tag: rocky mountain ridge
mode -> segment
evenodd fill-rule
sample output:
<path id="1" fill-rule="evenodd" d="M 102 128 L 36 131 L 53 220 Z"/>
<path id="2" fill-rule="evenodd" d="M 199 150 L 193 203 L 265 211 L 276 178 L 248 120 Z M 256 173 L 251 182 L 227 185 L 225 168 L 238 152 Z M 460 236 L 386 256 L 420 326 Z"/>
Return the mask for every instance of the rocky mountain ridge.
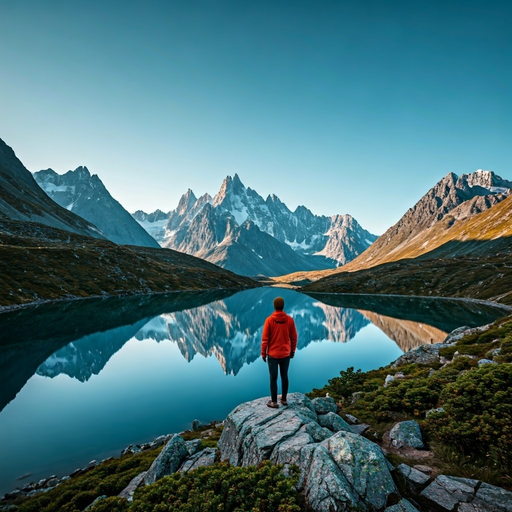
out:
<path id="1" fill-rule="evenodd" d="M 478 170 L 470 174 L 462 174 L 460 177 L 450 172 L 422 197 L 395 225 L 391 227 L 363 254 L 353 261 L 345 270 L 356 270 L 372 267 L 379 264 L 398 260 L 408 257 L 415 257 L 427 253 L 435 248 L 431 242 L 435 233 L 452 228 L 457 222 L 464 221 L 492 208 L 510 195 L 512 191 L 512 182 L 503 179 L 491 171 Z M 482 234 L 475 232 L 476 237 Z"/>
<path id="2" fill-rule="evenodd" d="M 0 138 L 0 228 L 5 227 L 5 221 L 27 222 L 41 224 L 52 228 L 63 229 L 77 234 L 89 236 L 100 239 L 104 238 L 102 234 L 98 228 L 75 214 L 63 208 L 50 199 L 40 188 L 31 174 L 17 157 L 12 149 Z"/>
<path id="3" fill-rule="evenodd" d="M 399 262 L 403 260 L 421 257 L 422 259 L 451 258 L 462 255 L 479 257 L 487 255 L 495 255 L 497 250 L 509 250 L 509 238 L 512 234 L 509 221 L 512 216 L 512 202 L 510 198 L 512 182 L 503 179 L 491 171 L 479 171 L 469 174 L 464 174 L 459 177 L 452 173 L 448 174 L 441 180 L 411 208 L 404 215 L 397 223 L 386 231 L 369 249 L 340 269 L 297 273 L 279 277 L 278 281 L 304 285 L 332 275 L 342 276 L 343 273 L 369 270 L 383 264 Z"/>
<path id="4" fill-rule="evenodd" d="M 351 215 L 317 216 L 301 205 L 293 213 L 274 193 L 264 199 L 254 190 L 244 185 L 237 174 L 225 178 L 219 191 L 213 198 L 207 194 L 197 198 L 190 189 L 182 196 L 176 209 L 170 212 L 165 225 L 164 215 L 149 214 L 139 211 L 133 214 L 134 218 L 164 246 L 203 258 L 243 275 L 278 275 L 296 270 L 310 270 L 336 267 L 347 263 L 367 248 L 377 238 L 361 227 Z"/>
<path id="5" fill-rule="evenodd" d="M 96 174 L 91 175 L 87 167 L 81 166 L 76 169 L 60 175 L 51 169 L 42 170 L 34 173 L 34 178 L 38 184 L 56 203 L 90 222 L 99 228 L 106 238 L 118 244 L 127 245 L 134 245 L 158 248 L 159 245 L 124 208 L 118 201 L 114 199 Z"/>

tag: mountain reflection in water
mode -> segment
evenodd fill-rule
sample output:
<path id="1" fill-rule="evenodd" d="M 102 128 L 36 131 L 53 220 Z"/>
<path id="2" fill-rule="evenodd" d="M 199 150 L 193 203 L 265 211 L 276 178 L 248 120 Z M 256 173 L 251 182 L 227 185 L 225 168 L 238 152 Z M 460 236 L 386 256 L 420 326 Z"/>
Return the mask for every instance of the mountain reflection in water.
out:
<path id="1" fill-rule="evenodd" d="M 302 350 L 311 343 L 320 341 L 347 342 L 370 322 L 379 328 L 405 352 L 425 343 L 438 343 L 443 341 L 448 331 L 461 325 L 480 325 L 496 318 L 496 309 L 459 301 L 444 301 L 440 306 L 438 301 L 426 299 L 361 297 L 353 296 L 348 299 L 338 296 L 318 296 L 314 298 L 294 291 L 262 288 L 245 291 L 207 304 L 180 310 L 161 314 L 150 319 L 144 318 L 135 323 L 84 336 L 55 352 L 37 368 L 37 375 L 53 377 L 62 373 L 84 382 L 102 370 L 110 358 L 132 337 L 140 341 L 151 339 L 160 342 L 169 341 L 176 344 L 184 358 L 189 362 L 198 354 L 204 357 L 215 356 L 226 374 L 237 375 L 243 366 L 257 360 L 260 354 L 260 343 L 263 320 L 272 312 L 272 299 L 279 294 L 285 298 L 287 312 L 294 318 L 299 334 L 298 350 Z M 365 308 L 373 308 L 398 317 L 387 316 Z M 336 305 L 329 305 L 316 299 L 330 301 Z M 349 303 L 350 308 L 337 305 Z M 422 322 L 408 320 L 408 316 Z"/>
<path id="2" fill-rule="evenodd" d="M 127 444 L 145 442 L 156 436 L 189 428 L 194 418 L 207 422 L 224 418 L 238 404 L 268 393 L 268 372 L 259 355 L 262 323 L 273 310 L 272 303 L 277 294 L 284 297 L 287 311 L 295 320 L 299 334 L 298 352 L 289 370 L 293 391 L 306 392 L 320 386 L 349 366 L 369 370 L 389 363 L 404 351 L 423 343 L 442 341 L 446 333 L 461 325 L 482 325 L 504 315 L 504 310 L 465 302 L 382 297 L 318 295 L 314 297 L 284 289 L 258 288 L 233 294 L 225 291 L 171 294 L 164 296 L 105 299 L 48 305 L 0 315 L 0 454 L 0 494 L 14 488 L 20 476 L 30 472 L 35 480 L 52 474 L 65 475 L 94 458 L 99 459 L 118 454 Z"/>

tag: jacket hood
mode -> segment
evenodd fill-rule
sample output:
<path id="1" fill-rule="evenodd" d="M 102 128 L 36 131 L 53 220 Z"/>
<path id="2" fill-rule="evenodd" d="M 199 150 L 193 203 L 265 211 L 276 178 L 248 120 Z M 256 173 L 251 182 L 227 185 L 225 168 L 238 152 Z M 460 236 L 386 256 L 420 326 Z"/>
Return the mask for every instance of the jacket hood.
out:
<path id="1" fill-rule="evenodd" d="M 276 310 L 276 312 L 275 310 L 271 316 L 272 318 L 273 319 L 278 322 L 285 322 L 288 316 L 284 311 L 282 311 Z"/>

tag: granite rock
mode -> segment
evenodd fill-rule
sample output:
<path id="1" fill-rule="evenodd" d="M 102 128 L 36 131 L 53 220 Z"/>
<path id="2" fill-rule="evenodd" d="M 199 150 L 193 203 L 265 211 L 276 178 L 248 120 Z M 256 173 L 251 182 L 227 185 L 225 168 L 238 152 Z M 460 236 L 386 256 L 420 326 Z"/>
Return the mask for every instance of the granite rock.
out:
<path id="1" fill-rule="evenodd" d="M 400 448 L 403 446 L 408 446 L 417 449 L 422 449 L 425 447 L 423 441 L 419 424 L 413 420 L 398 422 L 391 430 L 389 435 L 394 447 Z"/>

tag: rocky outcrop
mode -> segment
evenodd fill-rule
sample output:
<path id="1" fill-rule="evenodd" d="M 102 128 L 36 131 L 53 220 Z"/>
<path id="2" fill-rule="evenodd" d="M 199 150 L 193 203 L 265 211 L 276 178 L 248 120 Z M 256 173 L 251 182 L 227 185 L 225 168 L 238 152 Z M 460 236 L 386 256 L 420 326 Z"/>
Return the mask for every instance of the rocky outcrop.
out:
<path id="1" fill-rule="evenodd" d="M 414 420 L 398 422 L 391 430 L 389 435 L 393 446 L 399 448 L 405 445 L 417 449 L 423 449 L 424 445 L 419 424 Z"/>
<path id="2" fill-rule="evenodd" d="M 422 345 L 410 351 L 405 353 L 394 362 L 392 366 L 396 367 L 400 365 L 413 363 L 426 364 L 431 364 L 439 361 L 440 358 L 439 353 L 440 349 L 448 345 L 443 343 L 439 343 L 437 344 L 428 344 Z"/>
<path id="3" fill-rule="evenodd" d="M 320 415 L 326 414 L 330 412 L 335 413 L 337 409 L 336 403 L 332 397 L 317 397 L 311 402 L 316 413 Z"/>
<path id="4" fill-rule="evenodd" d="M 267 397 L 242 404 L 230 413 L 226 419 L 223 433 L 219 441 L 220 459 L 237 466 L 248 466 L 258 464 L 267 459 L 286 467 L 292 464 L 298 465 L 300 469 L 299 489 L 303 491 L 309 504 L 315 511 L 322 512 L 352 510 L 384 510 L 388 504 L 399 501 L 398 492 L 389 471 L 389 464 L 379 446 L 358 434 L 340 430 L 335 434 L 320 424 L 313 403 L 301 392 L 288 395 L 288 407 L 273 409 L 266 407 Z M 315 405 L 327 415 L 333 413 L 331 399 L 316 400 Z"/>
<path id="5" fill-rule="evenodd" d="M 178 470 L 185 459 L 190 455 L 186 444 L 182 437 L 178 435 L 174 435 L 151 465 L 145 476 L 144 481 L 146 485 L 152 484 L 164 476 L 170 475 Z"/>
<path id="6" fill-rule="evenodd" d="M 512 512 L 512 493 L 501 488 L 484 483 L 477 480 L 440 475 L 421 493 L 420 497 L 426 509 L 443 512 Z"/>

